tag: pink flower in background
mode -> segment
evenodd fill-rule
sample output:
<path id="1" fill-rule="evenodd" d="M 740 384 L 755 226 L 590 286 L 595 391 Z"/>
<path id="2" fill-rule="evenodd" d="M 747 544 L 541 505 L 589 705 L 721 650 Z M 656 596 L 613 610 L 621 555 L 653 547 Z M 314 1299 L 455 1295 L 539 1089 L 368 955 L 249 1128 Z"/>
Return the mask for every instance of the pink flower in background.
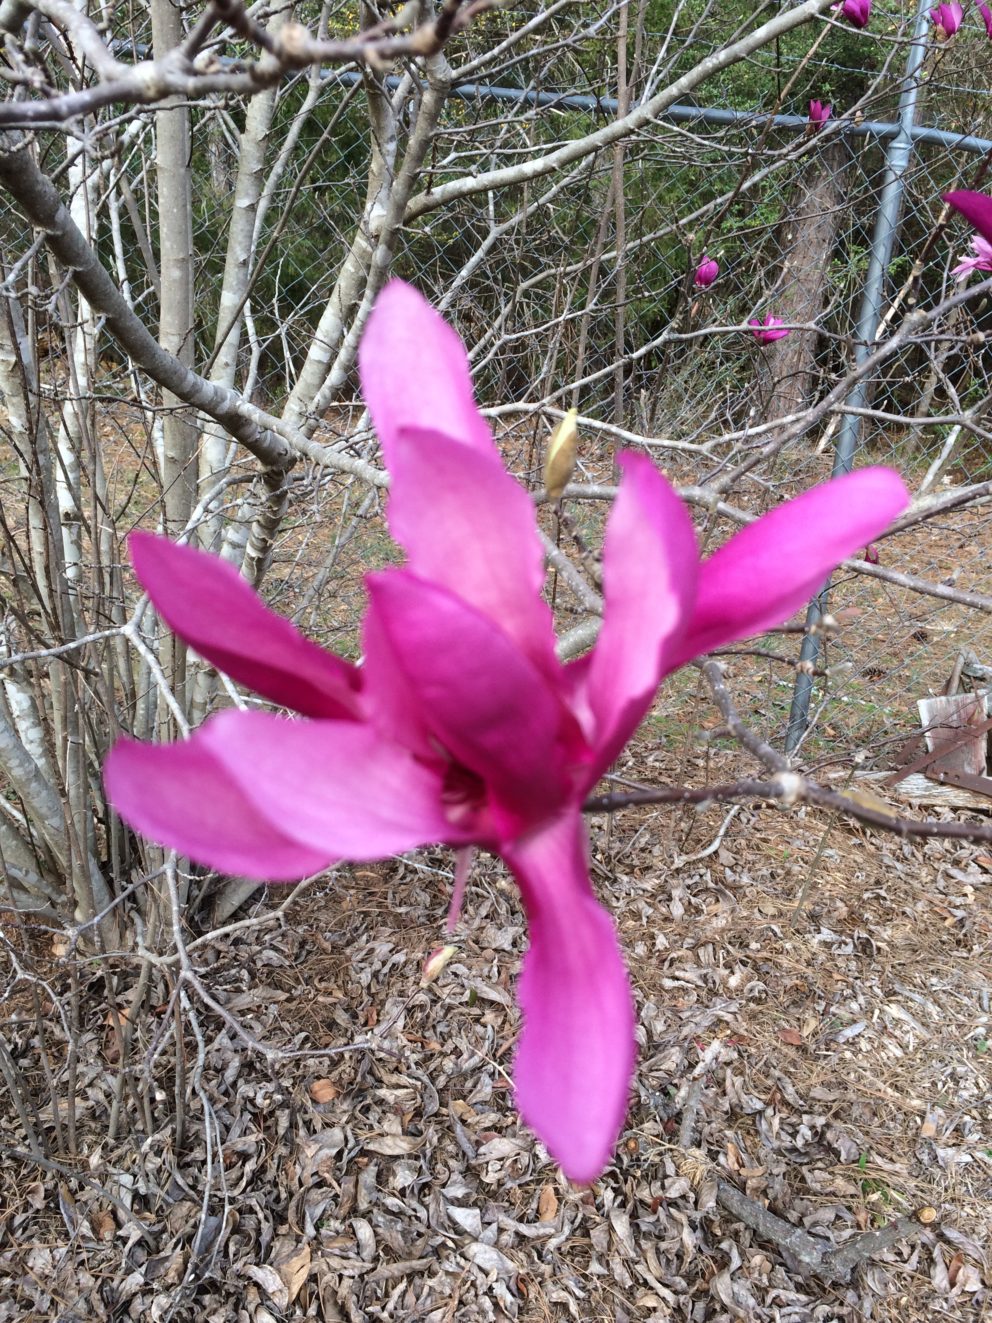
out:
<path id="1" fill-rule="evenodd" d="M 829 103 L 824 104 L 817 100 L 811 100 L 809 103 L 809 122 L 814 125 L 822 125 L 830 118 L 833 106 Z"/>
<path id="2" fill-rule="evenodd" d="M 851 24 L 859 28 L 866 27 L 870 19 L 872 0 L 843 0 L 843 4 L 835 6 Z"/>
<path id="3" fill-rule="evenodd" d="M 969 190 L 960 190 L 943 195 L 943 200 L 956 209 L 979 232 L 970 240 L 974 256 L 962 260 L 951 270 L 956 280 L 963 280 L 974 271 L 992 271 L 992 196 Z"/>
<path id="4" fill-rule="evenodd" d="M 466 353 L 456 335 L 413 289 L 395 280 L 378 296 L 359 354 L 362 385 L 392 479 L 388 508 L 389 529 L 408 557 L 405 565 L 368 575 L 360 668 L 322 650 L 264 605 L 230 564 L 144 532 L 129 539 L 134 570 L 163 621 L 210 663 L 298 716 L 296 720 L 259 710 L 221 710 L 183 742 L 157 746 L 121 739 L 108 756 L 104 774 L 111 803 L 136 830 L 206 866 L 267 881 L 304 877 L 343 859 L 376 859 L 439 841 L 460 849 L 476 844 L 501 856 L 518 882 L 531 937 L 518 984 L 523 1023 L 514 1068 L 517 1105 L 572 1180 L 589 1182 L 603 1172 L 624 1122 L 635 1051 L 633 1001 L 613 922 L 590 887 L 581 805 L 648 711 L 661 678 L 698 654 L 781 623 L 805 603 L 836 563 L 880 533 L 908 502 L 904 485 L 889 469 L 865 469 L 806 493 L 750 525 L 701 563 L 689 512 L 645 454 L 621 454 L 622 481 L 603 539 L 603 627 L 592 652 L 563 666 L 557 659 L 551 612 L 542 596 L 544 553 L 530 496 L 508 473 L 474 400 Z"/>
<path id="5" fill-rule="evenodd" d="M 877 565 L 880 561 L 880 557 L 876 544 L 870 544 L 865 548 L 864 559 L 867 563 Z"/>
<path id="6" fill-rule="evenodd" d="M 949 3 L 941 3 L 930 11 L 931 18 L 936 27 L 942 30 L 945 37 L 950 37 L 956 33 L 961 24 L 963 17 L 963 10 L 961 4 L 954 0 Z"/>
<path id="7" fill-rule="evenodd" d="M 753 318 L 748 320 L 748 325 L 752 327 L 755 338 L 762 344 L 768 344 L 788 336 L 792 331 L 788 328 L 784 328 L 782 319 L 769 315 L 763 319 Z"/>
<path id="8" fill-rule="evenodd" d="M 988 37 L 992 40 L 992 10 L 989 5 L 979 0 L 977 7 L 978 11 L 981 16 L 985 26 Z"/>
<path id="9" fill-rule="evenodd" d="M 978 235 L 972 237 L 971 244 L 973 256 L 964 258 L 953 268 L 951 273 L 956 280 L 964 280 L 974 271 L 992 272 L 992 243 Z"/>
<path id="10" fill-rule="evenodd" d="M 694 274 L 694 284 L 698 287 L 706 287 L 712 284 L 719 274 L 719 266 L 716 260 L 709 258 L 704 255 Z"/>

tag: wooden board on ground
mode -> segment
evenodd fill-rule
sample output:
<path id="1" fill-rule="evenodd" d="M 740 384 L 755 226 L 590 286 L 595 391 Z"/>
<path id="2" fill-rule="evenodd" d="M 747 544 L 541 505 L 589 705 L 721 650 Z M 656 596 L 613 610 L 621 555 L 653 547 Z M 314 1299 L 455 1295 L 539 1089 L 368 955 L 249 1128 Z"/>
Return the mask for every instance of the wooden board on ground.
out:
<path id="1" fill-rule="evenodd" d="M 989 797 L 950 783 L 941 784 L 930 780 L 922 773 L 911 773 L 893 785 L 885 785 L 884 792 L 926 806 L 942 806 L 948 808 L 961 808 L 978 809 L 987 813 L 992 811 L 992 801 Z M 860 773 L 855 778 L 855 783 L 862 782 L 870 786 L 888 780 L 893 774 L 883 771 Z"/>
<path id="2" fill-rule="evenodd" d="M 938 772 L 961 773 L 974 776 L 986 776 L 988 736 L 987 728 L 976 732 L 974 738 L 962 740 L 962 734 L 968 726 L 983 727 L 988 719 L 988 692 L 983 690 L 973 693 L 965 693 L 918 700 L 921 723 L 928 750 L 939 752 L 946 748 L 928 770 L 934 775 Z"/>

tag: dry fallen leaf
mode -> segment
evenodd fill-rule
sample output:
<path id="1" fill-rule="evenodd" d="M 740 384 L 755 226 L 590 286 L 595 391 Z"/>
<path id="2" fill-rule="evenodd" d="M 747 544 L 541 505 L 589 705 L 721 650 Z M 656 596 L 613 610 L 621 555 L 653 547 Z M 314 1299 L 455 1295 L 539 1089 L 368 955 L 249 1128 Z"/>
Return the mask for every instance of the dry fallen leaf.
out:
<path id="1" fill-rule="evenodd" d="M 424 1137 L 385 1134 L 370 1138 L 365 1141 L 364 1147 L 371 1152 L 383 1156 L 404 1156 L 415 1152 L 424 1144 Z"/>
<path id="2" fill-rule="evenodd" d="M 542 1223 L 553 1223 L 558 1213 L 558 1201 L 552 1185 L 546 1184 L 541 1189 L 538 1202 L 538 1220 Z"/>
<path id="3" fill-rule="evenodd" d="M 309 1273 L 311 1262 L 311 1248 L 306 1242 L 297 1246 L 290 1242 L 282 1246 L 277 1246 L 272 1258 L 271 1265 L 278 1274 L 287 1292 L 287 1304 L 293 1303 Z"/>
<path id="4" fill-rule="evenodd" d="M 285 1285 L 279 1275 L 271 1266 L 247 1264 L 240 1267 L 240 1271 L 257 1283 L 270 1298 L 278 1310 L 282 1311 L 286 1309 L 288 1302 L 288 1292 Z"/>
<path id="5" fill-rule="evenodd" d="M 309 1093 L 312 1100 L 318 1104 L 326 1104 L 338 1097 L 340 1093 L 338 1086 L 329 1079 L 322 1078 L 312 1081 L 309 1087 Z"/>
<path id="6" fill-rule="evenodd" d="M 798 1047 L 804 1045 L 804 1040 L 802 1035 L 796 1028 L 786 1027 L 778 1030 L 778 1036 L 781 1041 L 786 1044 Z"/>

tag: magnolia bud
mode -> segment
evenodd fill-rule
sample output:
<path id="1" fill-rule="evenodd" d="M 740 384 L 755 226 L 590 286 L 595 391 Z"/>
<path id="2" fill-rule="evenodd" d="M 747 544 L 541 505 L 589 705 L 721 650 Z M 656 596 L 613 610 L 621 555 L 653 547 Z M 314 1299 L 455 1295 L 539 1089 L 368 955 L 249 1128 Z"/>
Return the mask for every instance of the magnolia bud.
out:
<path id="1" fill-rule="evenodd" d="M 453 957 L 457 952 L 457 948 L 452 945 L 445 945 L 434 950 L 425 961 L 422 968 L 421 984 L 426 985 L 436 980 Z"/>
<path id="2" fill-rule="evenodd" d="M 551 500 L 559 500 L 574 471 L 578 440 L 577 419 L 577 409 L 573 407 L 562 418 L 549 439 L 544 470 L 544 481 L 547 494 Z"/>

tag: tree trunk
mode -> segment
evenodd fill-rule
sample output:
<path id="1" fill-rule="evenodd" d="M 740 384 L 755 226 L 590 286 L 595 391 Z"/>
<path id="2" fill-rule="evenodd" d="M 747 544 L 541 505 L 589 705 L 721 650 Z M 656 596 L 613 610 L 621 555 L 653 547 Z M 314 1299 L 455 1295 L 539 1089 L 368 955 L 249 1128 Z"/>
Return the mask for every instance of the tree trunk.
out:
<path id="1" fill-rule="evenodd" d="M 847 156 L 845 147 L 837 142 L 810 160 L 801 178 L 780 229 L 782 250 L 785 257 L 774 297 L 773 313 L 787 323 L 815 323 L 822 312 L 829 289 L 829 268 L 844 214 L 847 191 Z M 767 352 L 761 392 L 764 418 L 771 419 L 799 412 L 807 402 L 814 373 L 818 336 L 814 330 L 793 331 L 789 336 L 774 343 Z"/>
<path id="2" fill-rule="evenodd" d="M 189 368 L 193 362 L 193 257 L 189 109 L 181 99 L 174 98 L 156 113 L 156 154 L 161 288 L 159 337 L 162 347 Z M 186 403 L 166 389 L 162 391 L 163 414 L 159 459 L 164 495 L 165 533 L 175 536 L 184 529 L 192 508 L 195 479 L 193 464 L 196 430 L 184 412 Z M 182 10 L 168 0 L 153 0 L 151 8 L 154 57 L 159 58 L 179 46 L 183 38 Z"/>

